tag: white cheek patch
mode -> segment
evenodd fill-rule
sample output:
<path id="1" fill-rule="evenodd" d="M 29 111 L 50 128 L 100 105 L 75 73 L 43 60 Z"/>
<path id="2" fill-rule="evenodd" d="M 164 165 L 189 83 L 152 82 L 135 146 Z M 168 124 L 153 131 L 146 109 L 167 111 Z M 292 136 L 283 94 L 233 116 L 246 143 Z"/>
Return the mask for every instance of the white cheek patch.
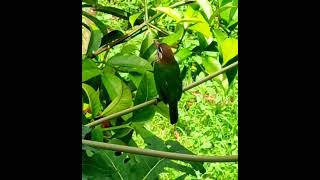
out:
<path id="1" fill-rule="evenodd" d="M 162 60 L 162 53 L 158 52 L 159 61 L 161 58 Z"/>

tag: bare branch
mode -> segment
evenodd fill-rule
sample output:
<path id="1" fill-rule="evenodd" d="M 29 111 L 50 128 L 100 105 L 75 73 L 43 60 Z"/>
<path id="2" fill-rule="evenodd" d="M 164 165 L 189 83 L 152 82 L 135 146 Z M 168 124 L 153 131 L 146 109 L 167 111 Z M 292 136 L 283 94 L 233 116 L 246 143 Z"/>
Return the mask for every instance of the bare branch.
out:
<path id="1" fill-rule="evenodd" d="M 179 160 L 186 161 L 191 161 L 210 162 L 237 162 L 238 160 L 238 155 L 224 156 L 202 156 L 186 154 L 169 152 L 155 150 L 149 149 L 144 149 L 128 146 L 112 144 L 87 140 L 82 140 L 82 144 L 97 148 L 108 150 L 111 150 L 121 152 L 125 152 L 133 154 L 145 155 L 148 156 L 159 157 L 169 159 Z"/>

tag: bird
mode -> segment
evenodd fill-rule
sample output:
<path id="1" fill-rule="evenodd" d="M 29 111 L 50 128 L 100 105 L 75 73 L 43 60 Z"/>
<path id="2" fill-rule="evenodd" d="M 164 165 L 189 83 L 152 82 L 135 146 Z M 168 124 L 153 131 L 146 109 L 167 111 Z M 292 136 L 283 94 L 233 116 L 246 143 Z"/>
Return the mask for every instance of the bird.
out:
<path id="1" fill-rule="evenodd" d="M 180 74 L 180 70 L 178 62 L 175 60 L 174 55 L 169 45 L 165 43 L 161 43 L 155 40 L 154 43 L 156 47 L 156 60 L 154 63 L 154 79 L 159 99 L 163 101 L 164 103 L 169 105 L 170 124 L 175 125 L 178 121 L 178 102 L 181 98 L 182 94 L 182 80 Z"/>

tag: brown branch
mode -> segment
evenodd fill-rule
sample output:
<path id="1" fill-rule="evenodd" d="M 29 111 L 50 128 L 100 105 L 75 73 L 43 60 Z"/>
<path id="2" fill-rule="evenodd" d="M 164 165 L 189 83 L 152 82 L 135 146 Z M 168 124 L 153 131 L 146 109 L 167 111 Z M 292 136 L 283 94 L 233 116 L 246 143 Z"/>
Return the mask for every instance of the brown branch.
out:
<path id="1" fill-rule="evenodd" d="M 162 158 L 178 160 L 187 161 L 212 162 L 237 162 L 238 160 L 238 155 L 224 156 L 202 156 L 187 154 L 168 152 L 149 149 L 143 149 L 135 147 L 106 143 L 87 140 L 82 140 L 82 144 L 97 148 L 108 150 L 111 150 L 121 152 L 127 152 L 127 153 L 143 155 Z"/>

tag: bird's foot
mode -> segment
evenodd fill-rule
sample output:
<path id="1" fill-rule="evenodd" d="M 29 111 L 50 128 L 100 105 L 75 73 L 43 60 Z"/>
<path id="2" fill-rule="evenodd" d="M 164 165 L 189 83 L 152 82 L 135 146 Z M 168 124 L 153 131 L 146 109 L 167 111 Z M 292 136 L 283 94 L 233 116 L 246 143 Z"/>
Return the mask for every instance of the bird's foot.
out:
<path id="1" fill-rule="evenodd" d="M 173 127 L 172 131 L 173 137 L 175 137 L 176 140 L 179 140 L 180 139 L 180 135 L 178 131 L 176 129 L 176 124 L 174 124 Z"/>
<path id="2" fill-rule="evenodd" d="M 157 104 L 161 101 L 161 97 L 160 99 L 159 95 L 156 96 L 152 99 L 156 99 L 157 100 L 156 103 Z"/>

